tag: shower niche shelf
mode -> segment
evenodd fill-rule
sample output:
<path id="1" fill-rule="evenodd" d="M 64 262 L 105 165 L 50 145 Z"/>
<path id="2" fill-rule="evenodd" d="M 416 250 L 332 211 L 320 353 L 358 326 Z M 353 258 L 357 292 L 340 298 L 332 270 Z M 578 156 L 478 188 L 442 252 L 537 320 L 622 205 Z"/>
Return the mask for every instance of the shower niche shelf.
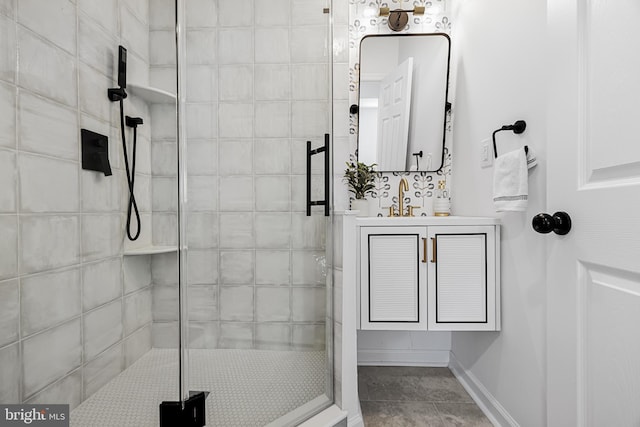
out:
<path id="1" fill-rule="evenodd" d="M 131 95 L 138 97 L 152 104 L 171 104 L 176 103 L 177 99 L 176 95 L 175 95 L 163 90 L 147 86 L 134 83 L 128 83 L 127 89 Z"/>
<path id="2" fill-rule="evenodd" d="M 178 250 L 178 246 L 145 246 L 138 248 L 130 249 L 126 249 L 123 254 L 126 256 L 151 255 L 175 252 Z"/>

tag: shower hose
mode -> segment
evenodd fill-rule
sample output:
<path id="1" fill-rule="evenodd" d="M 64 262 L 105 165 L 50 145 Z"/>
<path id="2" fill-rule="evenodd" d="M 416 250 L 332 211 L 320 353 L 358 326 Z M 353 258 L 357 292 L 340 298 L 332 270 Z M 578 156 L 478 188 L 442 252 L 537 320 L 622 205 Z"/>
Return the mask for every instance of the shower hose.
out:
<path id="1" fill-rule="evenodd" d="M 125 123 L 123 99 L 120 99 L 120 123 L 124 157 L 126 175 L 129 189 L 129 196 L 127 212 L 126 230 L 129 240 L 133 241 L 137 240 L 140 235 L 141 229 L 141 224 L 140 215 L 134 193 L 135 178 L 136 158 L 137 136 L 137 126 L 133 126 L 133 141 L 132 154 L 131 171 L 129 168 L 129 162 L 127 150 L 125 131 Z M 135 213 L 137 225 L 137 230 L 134 236 L 132 233 L 132 226 L 131 222 L 132 212 Z"/>

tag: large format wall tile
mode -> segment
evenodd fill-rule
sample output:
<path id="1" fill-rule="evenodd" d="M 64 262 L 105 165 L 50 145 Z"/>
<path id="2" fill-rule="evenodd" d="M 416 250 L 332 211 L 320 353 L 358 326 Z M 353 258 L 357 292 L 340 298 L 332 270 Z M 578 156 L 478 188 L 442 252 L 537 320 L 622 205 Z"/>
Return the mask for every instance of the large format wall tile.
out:
<path id="1" fill-rule="evenodd" d="M 2 188 L 2 192 L 0 192 L 0 213 L 11 213 L 16 212 L 17 203 L 16 202 L 17 197 L 16 184 L 16 154 L 12 151 L 0 150 L 0 188 Z"/>
<path id="2" fill-rule="evenodd" d="M 80 61 L 92 67 L 106 76 L 111 78 L 114 74 L 114 67 L 117 66 L 117 52 L 113 47 L 118 45 L 116 39 L 112 34 L 108 34 L 92 20 L 80 13 L 78 21 L 78 53 Z M 108 5 L 112 0 L 100 1 L 101 5 Z M 106 14 L 102 22 L 108 21 Z M 96 0 L 84 0 L 85 1 L 92 1 L 98 3 Z"/>
<path id="3" fill-rule="evenodd" d="M 123 276 L 121 259 L 117 257 L 94 263 L 85 264 L 82 269 L 83 303 L 83 310 L 87 311 L 114 300 L 122 295 L 122 284 Z"/>
<path id="4" fill-rule="evenodd" d="M 116 32 L 118 21 L 118 0 L 77 0 L 78 8 L 92 18 L 97 23 L 103 27 L 106 31 L 112 34 Z"/>
<path id="5" fill-rule="evenodd" d="M 150 31 L 150 62 L 156 65 L 175 65 L 176 61 L 175 42 L 175 30 L 158 30 L 156 31 Z"/>
<path id="6" fill-rule="evenodd" d="M 123 333 L 122 304 L 121 299 L 90 312 L 84 316 L 83 323 L 84 361 L 89 361 L 106 349 L 117 342 L 122 339 Z"/>
<path id="7" fill-rule="evenodd" d="M 27 336 L 77 316 L 81 313 L 81 295 L 80 272 L 78 268 L 70 270 L 26 277 L 21 279 L 21 332 L 23 336 Z"/>
<path id="8" fill-rule="evenodd" d="M 136 361 L 152 348 L 152 328 L 150 324 L 138 330 L 125 339 L 124 343 L 125 361 L 125 367 L 128 367 Z"/>
<path id="9" fill-rule="evenodd" d="M 255 64 L 255 100 L 289 100 L 291 92 L 290 68 L 290 64 Z"/>
<path id="10" fill-rule="evenodd" d="M 151 289 L 148 288 L 126 296 L 124 300 L 124 331 L 125 335 L 128 335 L 145 325 L 149 324 L 152 320 L 152 296 Z"/>
<path id="11" fill-rule="evenodd" d="M 224 213 L 220 214 L 220 248 L 254 248 L 254 239 L 253 214 L 248 212 L 240 213 Z"/>
<path id="12" fill-rule="evenodd" d="M 325 288 L 294 288 L 292 296 L 292 311 L 293 321 L 298 322 L 321 322 L 324 320 L 326 312 L 326 307 Z"/>
<path id="13" fill-rule="evenodd" d="M 217 2 L 206 0 L 190 0 L 189 6 L 186 11 L 186 17 L 187 27 L 189 28 L 216 27 L 218 16 L 218 7 Z"/>
<path id="14" fill-rule="evenodd" d="M 254 288 L 250 286 L 222 286 L 220 289 L 220 316 L 221 320 L 234 321 L 253 321 L 254 314 L 253 309 Z"/>
<path id="15" fill-rule="evenodd" d="M 219 64 L 245 64 L 252 63 L 254 58 L 254 53 L 253 32 L 251 28 L 246 28 L 241 27 L 237 28 L 220 29 L 218 33 L 219 59 Z"/>
<path id="16" fill-rule="evenodd" d="M 16 148 L 16 90 L 14 86 L 1 82 L 0 83 L 0 146 L 10 148 Z M 2 77 L 3 71 L 2 56 L 5 54 L 4 49 L 0 51 L 0 78 Z M 1 26 L 4 18 L 0 15 L 0 31 L 3 31 Z"/>
<path id="17" fill-rule="evenodd" d="M 72 408 L 120 371 L 126 359 L 130 364 L 151 348 L 151 265 L 149 256 L 128 264 L 129 284 L 123 285 L 123 234 L 122 219 L 128 191 L 123 170 L 122 147 L 117 123 L 118 105 L 107 100 L 105 89 L 114 85 L 118 43 L 128 48 L 129 82 L 147 83 L 149 71 L 149 0 L 131 3 L 111 0 L 0 1 L 0 38 L 3 48 L 0 54 L 0 188 L 0 269 L 0 402 L 69 403 Z M 166 152 L 175 151 L 175 106 L 157 107 L 153 119 L 145 102 L 132 95 L 126 102 L 127 114 L 145 118 L 145 125 L 139 129 L 138 160 L 140 206 L 145 212 L 145 231 L 151 231 L 151 123 L 157 119 L 160 142 L 172 143 Z M 79 168 L 79 128 L 89 129 L 110 137 L 109 153 L 113 174 L 108 177 Z M 125 346 L 125 330 L 131 333 Z M 175 154 L 172 165 L 175 174 Z"/>
<path id="18" fill-rule="evenodd" d="M 268 350 L 289 350 L 291 342 L 291 326 L 288 324 L 276 324 L 262 323 L 256 325 L 256 330 L 255 343 L 257 349 Z"/>
<path id="19" fill-rule="evenodd" d="M 6 403 L 19 402 L 21 398 L 20 393 L 20 369 L 21 363 L 19 353 L 19 344 L 17 343 L 0 349 L 0 402 Z"/>
<path id="20" fill-rule="evenodd" d="M 109 349 L 92 361 L 86 364 L 83 369 L 83 384 L 84 394 L 83 399 L 87 398 L 97 391 L 122 371 L 124 366 L 124 353 L 123 344 L 121 343 Z"/>
<path id="21" fill-rule="evenodd" d="M 19 283 L 17 279 L 0 282 L 0 348 L 19 339 L 19 318 L 20 314 L 19 291 Z"/>
<path id="22" fill-rule="evenodd" d="M 221 251 L 220 256 L 220 273 L 221 283 L 226 285 L 239 284 L 253 284 L 254 280 L 254 251 Z"/>
<path id="23" fill-rule="evenodd" d="M 253 334 L 254 336 L 253 325 L 250 323 L 227 323 L 221 322 L 220 329 L 219 348 L 248 349 L 253 348 Z"/>
<path id="24" fill-rule="evenodd" d="M 288 28 L 257 28 L 255 31 L 255 59 L 256 63 L 290 63 L 290 51 L 289 46 L 290 40 Z"/>
<path id="25" fill-rule="evenodd" d="M 177 321 L 171 322 L 153 322 L 152 329 L 152 338 L 153 348 L 177 348 L 179 344 L 179 330 Z"/>
<path id="26" fill-rule="evenodd" d="M 178 305 L 179 291 L 177 287 L 161 286 L 154 285 L 152 292 L 152 317 L 154 322 L 178 321 L 179 315 L 179 307 Z"/>
<path id="27" fill-rule="evenodd" d="M 81 111 L 108 123 L 112 117 L 116 117 L 115 112 L 117 108 L 117 104 L 110 102 L 104 95 L 104 88 L 108 88 L 112 86 L 112 77 L 106 76 L 102 70 L 98 71 L 88 66 L 81 64 L 79 67 L 79 88 L 80 92 L 79 105 Z"/>
<path id="28" fill-rule="evenodd" d="M 19 61 L 19 79 L 22 86 L 40 94 L 70 106 L 76 106 L 77 100 L 77 86 L 75 58 L 62 49 L 44 41 L 28 30 L 19 28 L 18 35 L 18 40 L 20 52 Z"/>
<path id="29" fill-rule="evenodd" d="M 290 290 L 286 287 L 256 287 L 256 320 L 259 322 L 271 322 L 275 321 L 286 322 L 290 320 L 291 313 L 290 306 Z"/>
<path id="30" fill-rule="evenodd" d="M 220 175 L 251 175 L 253 171 L 254 156 L 253 151 L 253 145 L 252 141 L 248 139 L 244 140 L 225 140 L 219 141 L 219 165 L 218 170 Z M 233 185 L 229 185 L 230 191 L 237 190 Z"/>
<path id="31" fill-rule="evenodd" d="M 255 0 L 219 0 L 218 5 L 219 21 L 221 26 L 226 27 L 238 27 L 249 26 L 253 24 L 254 8 Z"/>
<path id="32" fill-rule="evenodd" d="M 263 251 L 256 251 L 256 284 L 265 285 L 290 285 L 290 274 L 291 269 L 290 264 L 290 251 L 261 250 Z"/>
<path id="33" fill-rule="evenodd" d="M 50 385 L 26 401 L 31 404 L 37 403 L 42 404 L 69 404 L 72 411 L 82 400 L 82 379 L 81 370 L 78 369 L 60 380 Z"/>
<path id="34" fill-rule="evenodd" d="M 82 253 L 84 261 L 90 261 L 115 256 L 119 254 L 121 250 L 123 241 L 123 220 L 120 214 L 111 214 L 107 215 L 83 215 L 82 220 Z"/>
<path id="35" fill-rule="evenodd" d="M 257 139 L 254 143 L 254 150 L 256 161 L 254 167 L 254 174 L 275 175 L 288 175 L 291 171 L 291 164 L 290 141 L 286 139 Z"/>
<path id="36" fill-rule="evenodd" d="M 18 10 L 18 22 L 37 33 L 46 39 L 51 41 L 72 54 L 76 53 L 76 7 L 74 3 L 68 0 L 49 0 L 42 2 L 38 0 L 20 0 Z"/>
<path id="37" fill-rule="evenodd" d="M 255 11 L 255 22 L 256 26 L 288 26 L 291 21 L 291 0 L 272 0 L 267 3 L 258 1 L 254 3 Z"/>
<path id="38" fill-rule="evenodd" d="M 127 7 L 120 7 L 120 21 L 122 37 L 128 46 L 130 51 L 135 53 L 145 60 L 149 59 L 149 37 L 148 26 L 137 18 Z M 141 83 L 145 83 L 143 80 Z"/>
<path id="39" fill-rule="evenodd" d="M 190 212 L 187 216 L 187 241 L 190 248 L 199 249 L 214 248 L 218 246 L 218 213 L 200 212 Z"/>
<path id="40" fill-rule="evenodd" d="M 18 157 L 18 165 L 20 188 L 21 212 L 28 213 L 46 213 L 79 212 L 79 190 L 78 167 L 77 163 L 58 160 L 44 157 L 21 154 Z"/>
<path id="41" fill-rule="evenodd" d="M 291 215 L 287 212 L 275 212 L 273 213 L 256 213 L 255 218 L 256 242 L 256 248 L 287 249 L 290 247 L 291 231 Z"/>
<path id="42" fill-rule="evenodd" d="M 218 251 L 214 249 L 193 249 L 188 252 L 187 260 L 188 282 L 189 285 L 198 285 L 217 284 L 218 274 Z"/>
<path id="43" fill-rule="evenodd" d="M 23 393 L 25 398 L 30 396 L 52 382 L 79 367 L 82 360 L 82 346 L 80 320 L 76 319 L 57 327 L 34 336 L 23 341 Z"/>
<path id="44" fill-rule="evenodd" d="M 37 216 L 22 216 L 20 223 L 21 248 L 20 261 L 22 273 L 30 273 L 78 263 L 80 254 L 79 245 L 80 241 L 79 230 L 79 216 Z"/>
<path id="45" fill-rule="evenodd" d="M 219 323 L 214 321 L 189 321 L 189 348 L 204 349 L 213 349 L 218 348 L 219 330 Z"/>
<path id="46" fill-rule="evenodd" d="M 133 256 L 123 257 L 124 290 L 124 293 L 127 294 L 151 285 L 152 282 L 151 277 L 151 256 Z"/>
<path id="47" fill-rule="evenodd" d="M 78 160 L 78 127 L 77 112 L 60 104 L 22 90 L 19 93 L 19 110 L 18 114 L 19 132 L 19 149 L 72 160 Z"/>
<path id="48" fill-rule="evenodd" d="M 218 290 L 217 286 L 209 285 L 190 285 L 188 288 L 188 316 L 190 321 L 213 321 L 218 320 L 218 302 L 217 300 Z"/>

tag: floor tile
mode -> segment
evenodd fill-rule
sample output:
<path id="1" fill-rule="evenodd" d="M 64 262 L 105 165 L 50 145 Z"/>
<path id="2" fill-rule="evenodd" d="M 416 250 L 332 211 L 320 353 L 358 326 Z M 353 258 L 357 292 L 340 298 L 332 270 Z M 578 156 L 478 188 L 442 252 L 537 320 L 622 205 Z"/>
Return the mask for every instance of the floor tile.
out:
<path id="1" fill-rule="evenodd" d="M 447 368 L 385 367 L 366 367 L 359 370 L 360 376 L 366 385 L 367 393 L 366 399 L 377 401 L 414 401 L 437 402 L 474 402 L 468 394 Z"/>
<path id="2" fill-rule="evenodd" d="M 443 427 L 444 425 L 440 416 L 434 404 L 425 402 L 395 402 L 363 401 L 361 404 L 365 427 Z"/>
<path id="3" fill-rule="evenodd" d="M 445 427 L 492 427 L 493 425 L 486 417 L 480 409 L 475 404 L 453 403 L 437 403 L 435 405 L 442 418 Z"/>

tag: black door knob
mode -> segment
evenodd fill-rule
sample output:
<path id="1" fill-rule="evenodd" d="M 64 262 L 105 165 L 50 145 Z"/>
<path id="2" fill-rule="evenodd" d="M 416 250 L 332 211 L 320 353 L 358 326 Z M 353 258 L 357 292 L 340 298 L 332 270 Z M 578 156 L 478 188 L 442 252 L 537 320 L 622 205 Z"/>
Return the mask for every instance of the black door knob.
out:
<path id="1" fill-rule="evenodd" d="M 545 213 L 540 213 L 533 217 L 532 224 L 534 230 L 539 233 L 546 234 L 552 231 L 559 235 L 566 235 L 571 229 L 571 217 L 565 212 L 560 211 L 553 214 L 553 216 Z"/>

